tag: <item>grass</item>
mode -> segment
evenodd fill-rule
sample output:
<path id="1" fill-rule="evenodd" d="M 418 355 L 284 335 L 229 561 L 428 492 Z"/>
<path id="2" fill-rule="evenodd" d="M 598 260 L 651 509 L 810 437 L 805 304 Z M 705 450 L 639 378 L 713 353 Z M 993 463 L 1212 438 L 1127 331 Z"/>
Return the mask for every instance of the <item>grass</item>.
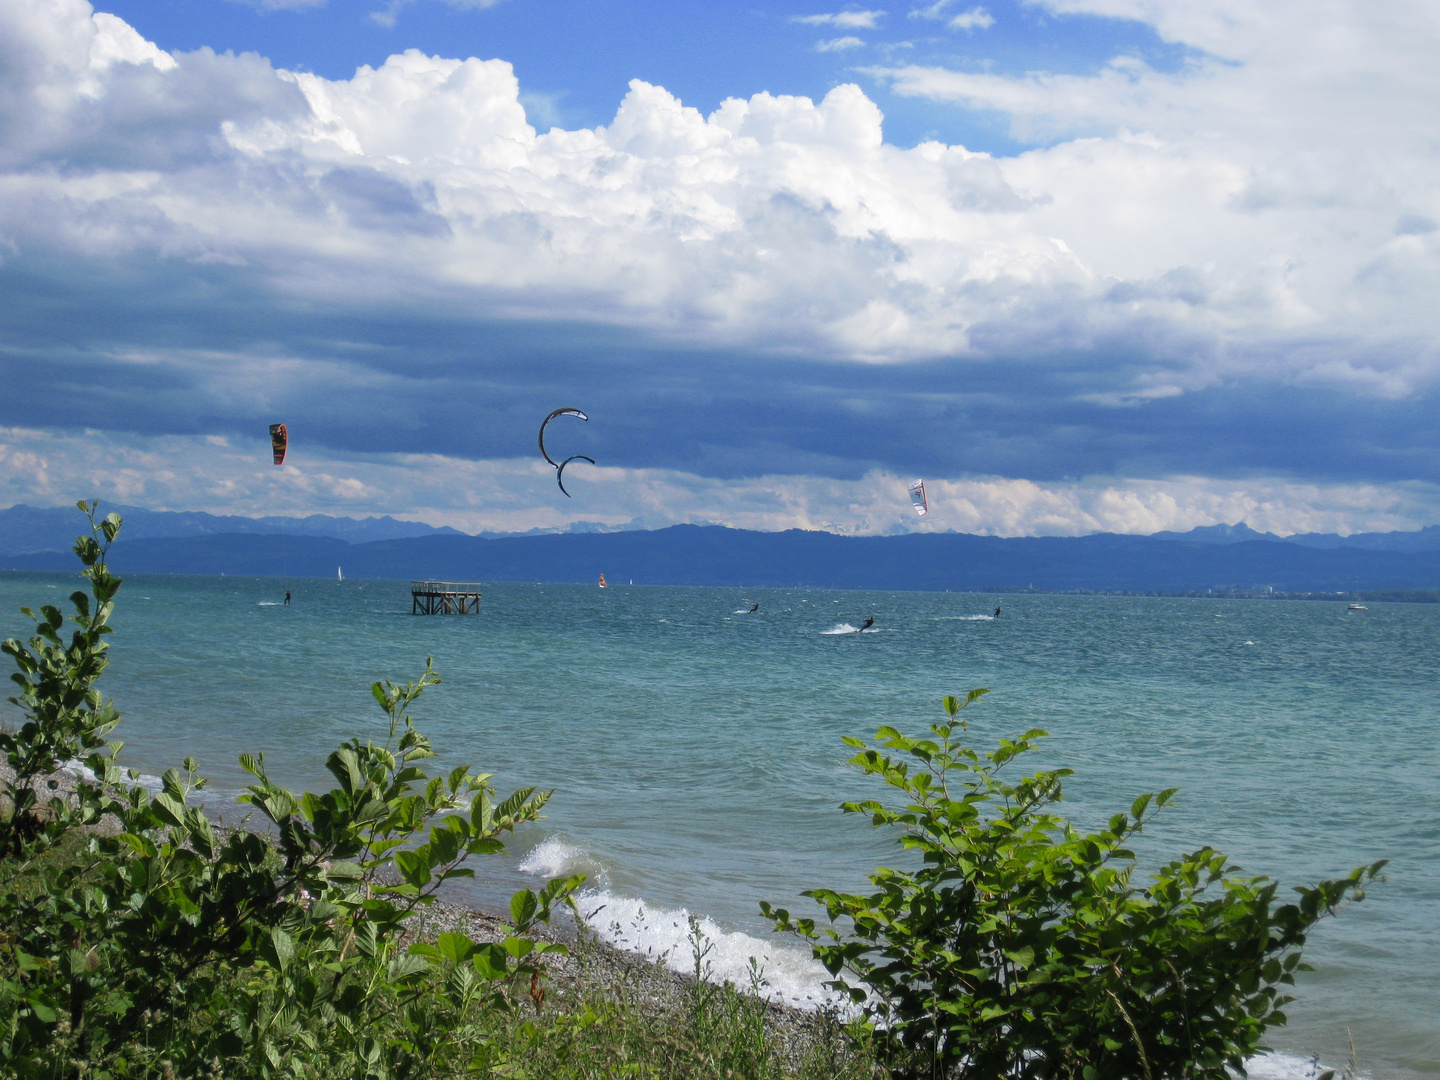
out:
<path id="1" fill-rule="evenodd" d="M 884 1075 L 865 1035 L 830 1012 L 807 1012 L 767 1002 L 757 993 L 763 973 L 753 969 L 750 988 L 709 980 L 709 943 L 692 921 L 693 971 L 685 974 L 607 945 L 582 926 L 572 938 L 570 955 L 554 965 L 541 998 L 531 994 L 512 1014 L 492 1014 L 497 1044 L 504 1047 L 506 1075 L 563 1080 L 609 1080 L 622 1077 L 649 1080 L 866 1080 Z M 427 923 L 427 932 L 456 928 L 478 939 L 486 934 L 480 919 L 457 909 L 442 908 Z"/>

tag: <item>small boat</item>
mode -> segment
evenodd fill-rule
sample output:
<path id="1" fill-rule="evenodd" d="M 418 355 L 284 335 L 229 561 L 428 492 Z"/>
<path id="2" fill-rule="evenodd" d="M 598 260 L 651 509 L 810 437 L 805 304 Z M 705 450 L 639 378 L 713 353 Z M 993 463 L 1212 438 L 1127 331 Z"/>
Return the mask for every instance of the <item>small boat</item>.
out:
<path id="1" fill-rule="evenodd" d="M 1352 603 L 1348 605 L 1347 610 L 1352 611 L 1364 611 L 1368 610 L 1365 605 Z"/>
<path id="2" fill-rule="evenodd" d="M 599 576 L 598 587 L 602 589 L 607 588 L 607 584 L 603 572 Z"/>

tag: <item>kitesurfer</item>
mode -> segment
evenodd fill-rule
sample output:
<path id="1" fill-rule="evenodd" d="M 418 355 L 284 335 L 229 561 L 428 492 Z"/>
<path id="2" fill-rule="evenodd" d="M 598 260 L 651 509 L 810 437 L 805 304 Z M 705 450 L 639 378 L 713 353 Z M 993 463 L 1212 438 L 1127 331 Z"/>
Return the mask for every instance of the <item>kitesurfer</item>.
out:
<path id="1" fill-rule="evenodd" d="M 285 593 L 284 602 L 284 606 L 289 606 L 291 602 L 291 592 L 287 589 Z"/>
<path id="2" fill-rule="evenodd" d="M 872 627 L 875 621 L 875 617 L 868 617 L 860 628 L 859 632 L 863 632 Z"/>
<path id="3" fill-rule="evenodd" d="M 757 603 L 753 603 L 751 608 L 749 609 L 749 613 L 753 614 L 759 611 L 760 605 Z"/>
<path id="4" fill-rule="evenodd" d="M 993 618 L 996 619 L 1000 618 L 1001 614 L 1001 608 L 997 606 L 994 613 Z"/>

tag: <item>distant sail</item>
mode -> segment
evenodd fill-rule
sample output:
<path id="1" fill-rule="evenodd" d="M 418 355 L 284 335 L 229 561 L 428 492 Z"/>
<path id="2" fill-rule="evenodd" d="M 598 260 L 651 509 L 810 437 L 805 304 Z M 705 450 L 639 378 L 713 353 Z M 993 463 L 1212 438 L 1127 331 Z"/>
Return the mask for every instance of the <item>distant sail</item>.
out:
<path id="1" fill-rule="evenodd" d="M 341 567 L 337 566 L 337 580 L 343 581 L 343 572 Z"/>
<path id="2" fill-rule="evenodd" d="M 603 589 L 608 587 L 603 573 L 602 571 L 599 576 L 598 587 Z"/>
<path id="3" fill-rule="evenodd" d="M 918 515 L 924 517 L 928 512 L 928 506 L 923 479 L 917 479 L 907 488 L 914 508 Z"/>
<path id="4" fill-rule="evenodd" d="M 269 431 L 272 442 L 273 459 L 274 465 L 279 466 L 283 464 L 285 459 L 288 443 L 287 429 L 283 423 L 269 425 Z"/>

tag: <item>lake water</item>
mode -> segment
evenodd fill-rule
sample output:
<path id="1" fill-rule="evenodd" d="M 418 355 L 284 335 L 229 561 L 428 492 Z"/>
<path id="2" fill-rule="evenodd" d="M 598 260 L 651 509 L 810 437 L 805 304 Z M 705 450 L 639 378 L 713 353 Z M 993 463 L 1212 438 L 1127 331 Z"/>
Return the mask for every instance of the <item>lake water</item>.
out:
<path id="1" fill-rule="evenodd" d="M 892 838 L 837 810 L 840 801 L 875 795 L 875 785 L 847 766 L 841 735 L 869 736 L 882 722 L 916 733 L 940 716 L 940 697 L 985 685 L 992 693 L 968 714 L 977 747 L 1036 726 L 1053 733 L 1033 767 L 1074 767 L 1062 809 L 1092 827 L 1143 792 L 1176 785 L 1182 793 L 1140 846 L 1146 864 L 1211 843 L 1249 871 L 1300 884 L 1388 857 L 1387 882 L 1314 932 L 1288 1026 L 1271 1034 L 1276 1053 L 1254 1063 L 1253 1076 L 1306 1077 L 1311 1057 L 1341 1065 L 1351 1030 L 1363 1071 L 1377 1080 L 1440 1076 L 1440 606 L 1377 604 L 1349 613 L 1344 603 L 637 587 L 487 585 L 481 616 L 411 617 L 408 583 L 135 576 L 121 590 L 107 690 L 122 710 L 123 761 L 154 774 L 192 754 L 212 779 L 212 805 L 227 803 L 243 784 L 237 754 L 263 750 L 276 778 L 295 788 L 327 784 L 323 758 L 342 738 L 385 735 L 368 686 L 376 678 L 413 679 L 432 655 L 445 683 L 424 695 L 415 716 L 449 767 L 467 761 L 494 773 L 501 790 L 532 784 L 555 789 L 544 824 L 521 834 L 467 898 L 487 907 L 543 874 L 585 870 L 595 885 L 585 904 L 598 930 L 624 945 L 689 961 L 683 912 L 703 914 L 723 971 L 739 973 L 750 953 L 762 955 L 774 992 L 798 1001 L 817 992 L 815 967 L 795 944 L 770 934 L 756 907 L 761 898 L 807 912 L 804 888 L 862 886 L 866 872 L 900 859 Z M 77 580 L 56 575 L 0 573 L 0 636 L 26 633 L 19 605 L 60 601 Z M 874 616 L 872 633 L 834 633 Z"/>

